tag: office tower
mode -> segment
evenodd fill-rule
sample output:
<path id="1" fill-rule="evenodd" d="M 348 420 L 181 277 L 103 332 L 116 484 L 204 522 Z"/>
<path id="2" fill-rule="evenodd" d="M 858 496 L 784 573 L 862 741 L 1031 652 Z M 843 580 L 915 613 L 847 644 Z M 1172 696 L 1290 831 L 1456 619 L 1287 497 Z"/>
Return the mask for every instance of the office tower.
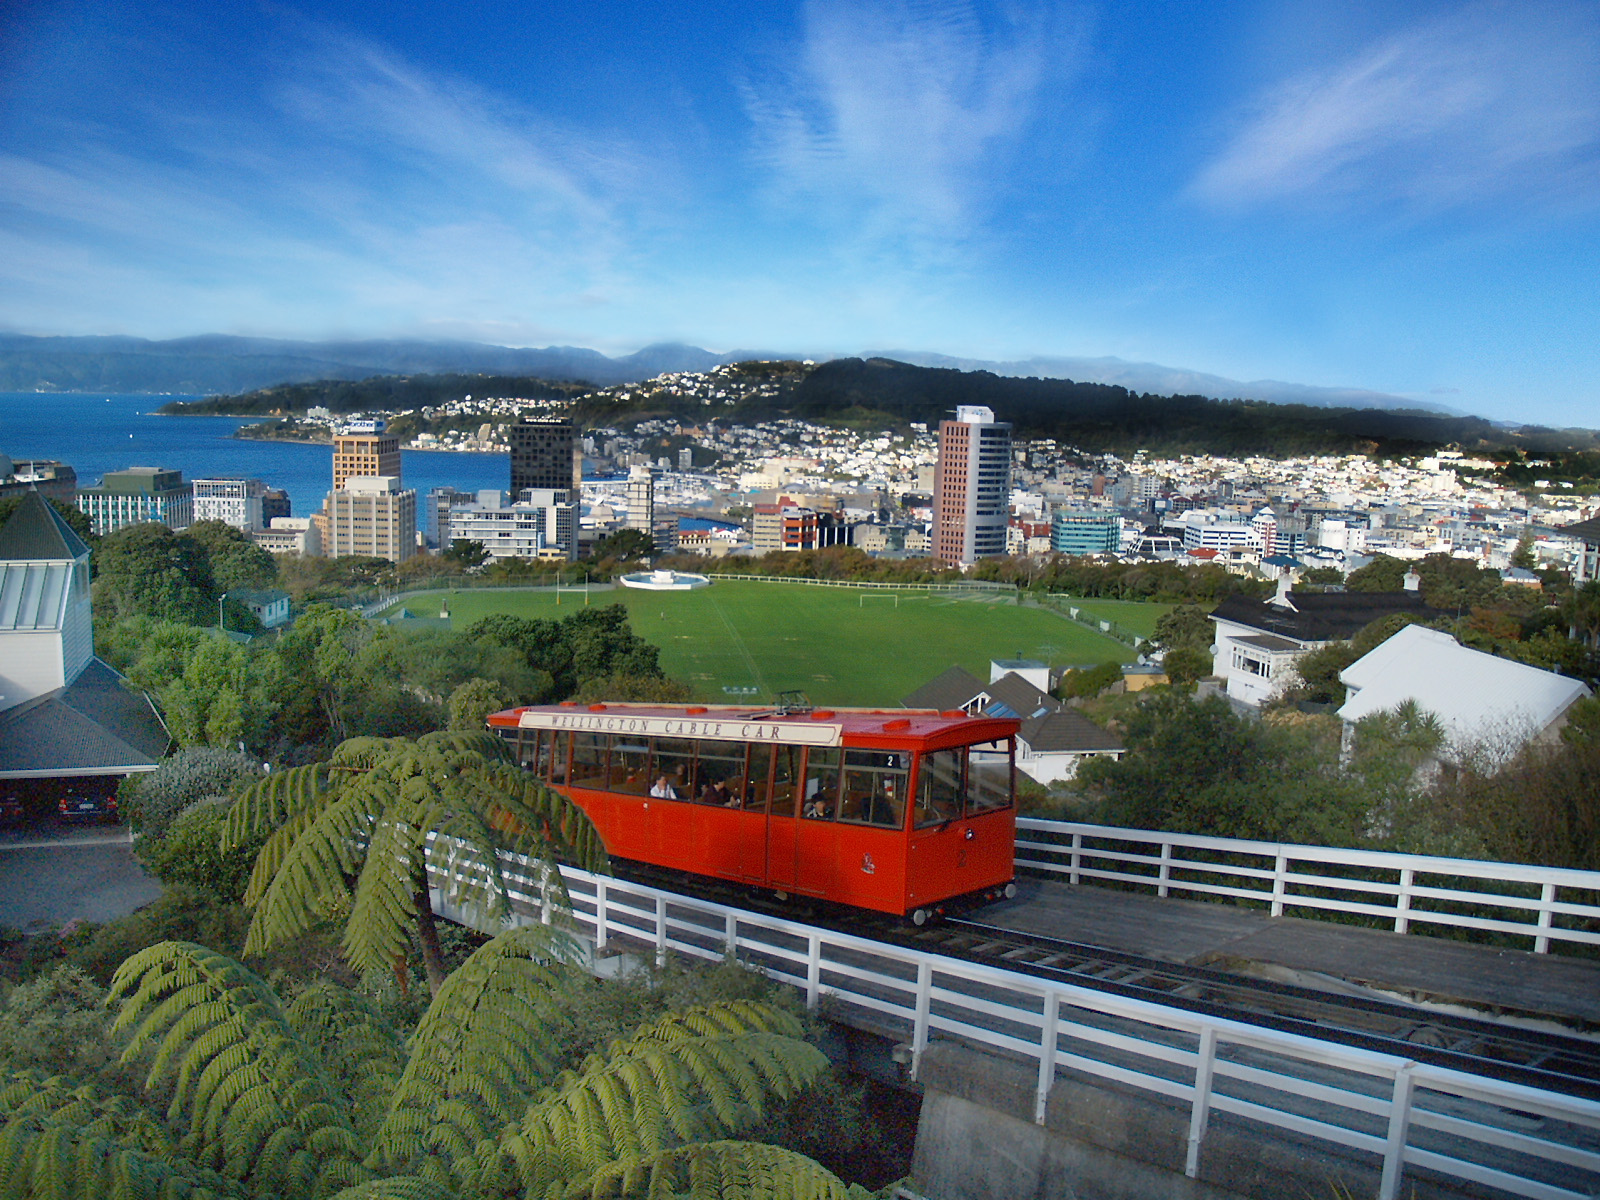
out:
<path id="1" fill-rule="evenodd" d="M 627 484 L 627 517 L 625 527 L 648 533 L 652 533 L 654 522 L 654 471 L 648 466 L 636 465 L 630 468 Z"/>
<path id="2" fill-rule="evenodd" d="M 933 499 L 933 556 L 953 565 L 968 566 L 981 557 L 1005 554 L 1011 454 L 1011 424 L 995 422 L 992 410 L 982 406 L 958 406 L 956 419 L 941 422 Z"/>
<path id="3" fill-rule="evenodd" d="M 401 475 L 401 458 L 398 437 L 385 433 L 385 423 L 378 419 L 350 422 L 334 434 L 333 487 L 335 492 L 341 489 L 347 479 L 354 477 L 392 477 L 398 480 Z"/>
<path id="4" fill-rule="evenodd" d="M 324 545 L 329 558 L 349 556 L 383 558 L 395 562 L 403 562 L 416 554 L 416 494 L 414 490 L 403 490 L 397 477 L 354 476 L 345 480 L 342 487 L 328 494 L 324 512 L 327 528 Z"/>
<path id="5" fill-rule="evenodd" d="M 197 522 L 216 520 L 245 531 L 251 531 L 266 528 L 267 524 L 263 509 L 267 489 L 262 481 L 254 479 L 197 479 L 193 481 L 193 520 Z"/>
<path id="6" fill-rule="evenodd" d="M 273 520 L 279 518 L 291 517 L 291 503 L 287 490 L 279 488 L 267 488 L 262 497 L 262 528 L 271 529 Z"/>
<path id="7" fill-rule="evenodd" d="M 192 523 L 193 493 L 191 485 L 183 480 L 182 471 L 153 467 L 131 467 L 121 471 L 106 472 L 99 487 L 78 491 L 78 507 L 90 517 L 93 533 L 103 535 L 131 525 L 152 522 L 163 524 L 175 530 L 185 529 Z"/>
<path id="8" fill-rule="evenodd" d="M 517 497 L 526 489 L 563 490 L 578 494 L 581 487 L 581 451 L 574 422 L 567 418 L 524 418 L 509 427 L 510 462 L 510 493 Z"/>

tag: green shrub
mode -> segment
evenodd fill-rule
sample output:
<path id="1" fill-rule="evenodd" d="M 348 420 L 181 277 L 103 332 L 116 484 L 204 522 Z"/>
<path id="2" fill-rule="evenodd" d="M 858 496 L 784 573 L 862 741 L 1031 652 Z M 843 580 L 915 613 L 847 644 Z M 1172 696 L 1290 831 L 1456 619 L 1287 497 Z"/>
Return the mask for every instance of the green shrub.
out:
<path id="1" fill-rule="evenodd" d="M 259 779 L 262 775 L 259 762 L 247 755 L 233 751 L 208 747 L 183 749 L 163 761 L 154 772 L 126 777 L 118 790 L 119 809 L 134 827 L 144 834 L 160 836 L 180 813 L 196 802 L 209 797 L 229 795 L 236 786 Z"/>
<path id="2" fill-rule="evenodd" d="M 204 799 L 184 810 L 160 836 L 147 836 L 139 842 L 138 857 L 151 873 L 167 885 L 184 885 L 213 892 L 221 901 L 236 903 L 241 901 L 259 850 L 266 840 L 266 834 L 242 843 L 225 852 L 221 848 L 221 838 L 226 826 L 228 809 L 223 802 Z"/>

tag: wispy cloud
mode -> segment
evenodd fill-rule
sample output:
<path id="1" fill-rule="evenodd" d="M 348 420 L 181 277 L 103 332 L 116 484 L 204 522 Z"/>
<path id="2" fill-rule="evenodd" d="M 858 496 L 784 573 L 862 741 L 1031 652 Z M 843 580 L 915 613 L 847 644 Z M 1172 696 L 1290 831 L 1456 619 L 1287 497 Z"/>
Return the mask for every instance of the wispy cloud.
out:
<path id="1" fill-rule="evenodd" d="M 285 46 L 273 47 L 261 95 L 198 111 L 145 103 L 137 136 L 113 126 L 58 128 L 0 162 L 0 204 L 9 208 L 7 275 L 33 281 L 24 309 L 0 302 L 0 321 L 19 328 L 50 319 L 50 297 L 80 297 L 76 324 L 106 320 L 95 297 L 113 280 L 149 279 L 201 319 L 269 332 L 291 314 L 307 324 L 405 327 L 439 312 L 527 329 L 626 284 L 618 264 L 628 255 L 627 210 L 651 177 L 650 165 L 621 142 L 557 125 L 464 81 L 421 69 L 380 46 L 319 25 L 285 30 Z M 159 331 L 160 310 L 141 308 L 149 331 Z M 129 296 L 119 293 L 105 307 L 129 310 Z"/>
<path id="2" fill-rule="evenodd" d="M 1227 145 L 1192 181 L 1192 195 L 1221 207 L 1242 207 L 1290 198 L 1396 200 L 1427 207 L 1448 206 L 1508 194 L 1590 202 L 1600 198 L 1600 21 L 1594 8 L 1530 3 L 1475 5 L 1377 40 L 1346 59 L 1282 82 L 1261 95 Z"/>
<path id="3" fill-rule="evenodd" d="M 1075 47 L 1043 5 L 985 21 L 962 0 L 809 0 L 803 11 L 803 42 L 794 66 L 744 80 L 745 104 L 756 131 L 758 164 L 770 172 L 774 192 L 855 224 L 868 237 L 900 232 L 911 238 L 959 239 L 969 235 L 995 189 L 1005 158 L 1026 139 L 1045 81 L 1068 71 Z"/>

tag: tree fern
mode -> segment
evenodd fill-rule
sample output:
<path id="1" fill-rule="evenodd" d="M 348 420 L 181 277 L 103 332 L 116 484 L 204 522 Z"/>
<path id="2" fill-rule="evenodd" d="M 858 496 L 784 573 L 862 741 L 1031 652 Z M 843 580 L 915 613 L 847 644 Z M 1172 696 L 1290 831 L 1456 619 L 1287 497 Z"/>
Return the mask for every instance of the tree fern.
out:
<path id="1" fill-rule="evenodd" d="M 576 947 L 568 937 L 541 925 L 508 932 L 482 947 L 449 977 L 419 1024 L 411 1043 L 412 1054 L 376 1140 L 369 1166 L 389 1173 L 423 1163 L 440 1176 L 458 1183 L 463 1161 L 525 1112 L 529 1099 L 557 1072 L 559 1039 L 570 1021 L 550 1004 L 547 996 L 558 981 L 561 964 L 575 957 Z"/>
<path id="2" fill-rule="evenodd" d="M 187 1127 L 181 1150 L 200 1164 L 261 1189 L 317 1197 L 368 1177 L 359 1164 L 358 1142 L 345 1099 L 325 1073 L 307 1043 L 295 1033 L 271 989 L 247 968 L 216 952 L 189 943 L 165 942 L 134 955 L 116 972 L 111 993 L 125 1002 L 114 1028 L 130 1034 L 124 1062 L 149 1053 L 148 1086 L 170 1086 L 169 1118 Z"/>
<path id="3" fill-rule="evenodd" d="M 872 1194 L 856 1185 L 848 1185 L 812 1159 L 780 1147 L 739 1141 L 717 1141 L 669 1149 L 647 1158 L 613 1163 L 551 1192 L 568 1200 L 745 1200 L 871 1200 Z"/>
<path id="4" fill-rule="evenodd" d="M 593 871 L 608 869 L 599 835 L 581 809 L 509 764 L 503 743 L 484 732 L 429 734 L 419 740 L 350 738 L 316 772 L 304 767 L 246 789 L 230 812 L 229 837 L 236 840 L 279 821 L 258 858 L 245 901 L 255 909 L 245 951 L 251 955 L 299 935 L 329 915 L 348 906 L 344 945 L 351 964 L 363 970 L 389 968 L 408 950 L 413 929 L 420 938 L 430 985 L 436 993 L 443 980 L 429 900 L 430 864 L 448 899 L 480 915 L 491 928 L 509 910 L 510 896 L 499 855 L 503 853 L 549 862 L 561 857 Z M 557 876 L 551 881 L 558 900 L 565 904 L 565 889 Z"/>
<path id="5" fill-rule="evenodd" d="M 255 1195 L 238 1182 L 179 1157 L 154 1155 L 66 1122 L 52 1122 L 33 1114 L 0 1121 L 0 1196 L 29 1200 L 251 1200 Z"/>
<path id="6" fill-rule="evenodd" d="M 362 1183 L 345 1189 L 335 1194 L 330 1200 L 456 1200 L 456 1194 L 442 1185 L 430 1180 L 403 1176 Z"/>
<path id="7" fill-rule="evenodd" d="M 288 1007 L 285 1015 L 292 1029 L 319 1055 L 326 1070 L 352 1102 L 352 1122 L 365 1145 L 376 1135 L 408 1060 L 404 1040 L 365 998 L 345 988 L 321 982 L 301 993 Z"/>
<path id="8" fill-rule="evenodd" d="M 34 1118 L 45 1123 L 69 1125 L 80 1129 L 85 1136 L 108 1140 L 158 1157 L 172 1154 L 176 1148 L 164 1125 L 142 1106 L 124 1096 L 105 1096 L 94 1087 L 63 1076 L 46 1077 L 38 1071 L 17 1071 L 0 1074 L 0 1123 L 19 1118 Z"/>

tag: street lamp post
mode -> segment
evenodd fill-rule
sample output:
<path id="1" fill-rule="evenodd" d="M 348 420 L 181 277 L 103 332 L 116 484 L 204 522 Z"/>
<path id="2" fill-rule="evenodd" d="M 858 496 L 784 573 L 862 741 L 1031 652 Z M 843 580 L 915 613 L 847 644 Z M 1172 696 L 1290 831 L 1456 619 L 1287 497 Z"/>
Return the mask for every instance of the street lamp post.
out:
<path id="1" fill-rule="evenodd" d="M 228 594 L 225 592 L 219 596 L 218 604 L 219 608 L 219 631 L 225 633 L 224 614 L 224 602 Z"/>

